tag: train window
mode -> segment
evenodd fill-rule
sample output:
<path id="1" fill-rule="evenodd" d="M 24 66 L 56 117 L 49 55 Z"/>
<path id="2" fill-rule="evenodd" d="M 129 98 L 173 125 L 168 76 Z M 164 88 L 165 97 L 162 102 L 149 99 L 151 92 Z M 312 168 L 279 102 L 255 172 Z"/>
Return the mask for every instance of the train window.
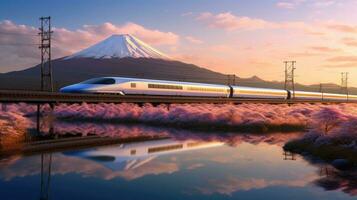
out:
<path id="1" fill-rule="evenodd" d="M 156 84 L 148 84 L 148 88 L 163 89 L 171 89 L 182 90 L 183 88 L 182 86 L 176 85 L 172 85 Z"/>
<path id="2" fill-rule="evenodd" d="M 130 86 L 131 84 L 131 88 L 136 88 L 136 83 L 131 83 Z"/>
<path id="3" fill-rule="evenodd" d="M 111 78 L 94 78 L 96 79 L 92 79 L 82 82 L 82 84 L 103 84 L 107 85 L 111 84 L 115 84 L 115 79 Z"/>
<path id="4" fill-rule="evenodd" d="M 162 146 L 149 148 L 148 151 L 148 153 L 153 153 L 165 151 L 169 151 L 178 149 L 182 149 L 183 148 L 183 144 L 173 144 L 175 145 Z"/>
<path id="5" fill-rule="evenodd" d="M 188 90 L 200 91 L 215 92 L 223 92 L 226 90 L 218 88 L 202 87 L 187 87 Z M 229 88 L 227 91 L 229 92 Z"/>

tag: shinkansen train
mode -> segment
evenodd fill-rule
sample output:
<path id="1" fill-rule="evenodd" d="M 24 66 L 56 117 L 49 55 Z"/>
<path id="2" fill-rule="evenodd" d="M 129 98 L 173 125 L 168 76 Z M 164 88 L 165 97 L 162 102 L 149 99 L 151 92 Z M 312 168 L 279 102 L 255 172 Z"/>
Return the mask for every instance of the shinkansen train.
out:
<path id="1" fill-rule="evenodd" d="M 357 101 L 357 95 L 352 95 L 329 93 L 297 91 L 249 87 L 230 85 L 212 84 L 200 83 L 186 82 L 170 81 L 147 79 L 116 77 L 101 77 L 87 80 L 83 82 L 61 88 L 59 92 L 68 93 L 100 93 L 109 94 L 132 95 L 150 95 L 173 96 L 213 97 L 220 98 L 238 98 L 261 99 L 281 99 L 290 100 L 288 99 L 304 100 L 347 101 Z"/>

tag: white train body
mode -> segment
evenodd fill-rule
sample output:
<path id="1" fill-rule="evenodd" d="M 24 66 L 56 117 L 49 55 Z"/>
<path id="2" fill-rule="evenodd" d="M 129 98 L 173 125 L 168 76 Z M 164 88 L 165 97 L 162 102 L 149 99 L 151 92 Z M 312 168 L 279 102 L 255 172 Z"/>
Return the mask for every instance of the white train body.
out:
<path id="1" fill-rule="evenodd" d="M 191 96 L 214 97 L 229 97 L 230 93 L 230 88 L 229 86 L 214 84 L 207 84 L 186 82 L 168 81 L 157 80 L 143 79 L 132 78 L 110 77 L 104 77 L 100 78 L 92 79 L 73 85 L 68 86 L 61 89 L 60 92 L 77 93 L 107 93 L 127 95 L 156 95 L 179 96 Z"/>
<path id="2" fill-rule="evenodd" d="M 348 99 L 347 95 L 343 94 L 327 93 L 323 93 L 323 99 L 326 100 L 333 100 L 331 101 L 338 100 L 342 100 L 347 101 Z"/>
<path id="3" fill-rule="evenodd" d="M 357 101 L 357 95 L 348 95 L 348 101 Z"/>
<path id="4" fill-rule="evenodd" d="M 323 94 L 319 92 L 314 92 L 298 91 L 294 91 L 296 92 L 290 91 L 291 93 L 292 98 L 298 100 L 307 100 L 305 99 L 314 100 L 322 100 L 323 96 Z"/>
<path id="5" fill-rule="evenodd" d="M 213 97 L 220 98 L 241 98 L 264 99 L 280 99 L 313 100 L 340 101 L 357 101 L 357 95 L 352 95 L 329 93 L 312 92 L 283 90 L 277 89 L 260 88 L 237 86 L 214 84 L 197 83 L 189 82 L 170 81 L 146 79 L 115 77 L 103 77 L 91 79 L 77 84 L 64 87 L 60 89 L 60 92 L 69 93 L 104 93 L 126 95 L 150 95 L 173 96 Z"/>
<path id="6" fill-rule="evenodd" d="M 257 99 L 261 98 L 278 99 L 287 99 L 289 95 L 287 90 L 272 89 L 260 88 L 247 87 L 237 86 L 231 86 L 233 89 L 233 93 L 232 97 L 237 98 L 253 98 Z"/>

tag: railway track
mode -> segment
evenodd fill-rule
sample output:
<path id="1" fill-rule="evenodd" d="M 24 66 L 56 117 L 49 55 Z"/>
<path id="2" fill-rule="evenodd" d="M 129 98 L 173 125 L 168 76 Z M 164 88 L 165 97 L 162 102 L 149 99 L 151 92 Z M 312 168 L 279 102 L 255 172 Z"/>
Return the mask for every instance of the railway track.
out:
<path id="1" fill-rule="evenodd" d="M 245 99 L 223 98 L 201 97 L 193 97 L 171 96 L 160 96 L 138 95 L 123 96 L 114 94 L 73 94 L 54 92 L 32 91 L 8 90 L 0 90 L 0 102 L 5 103 L 18 103 L 22 102 L 27 103 L 74 103 L 84 103 L 82 102 L 91 103 L 137 103 L 141 104 L 146 103 L 158 104 L 163 103 L 167 104 L 176 103 L 232 103 L 236 104 L 247 103 L 260 103 L 277 104 L 281 104 L 308 103 L 348 103 L 348 101 L 342 100 L 293 100 L 271 99 Z"/>

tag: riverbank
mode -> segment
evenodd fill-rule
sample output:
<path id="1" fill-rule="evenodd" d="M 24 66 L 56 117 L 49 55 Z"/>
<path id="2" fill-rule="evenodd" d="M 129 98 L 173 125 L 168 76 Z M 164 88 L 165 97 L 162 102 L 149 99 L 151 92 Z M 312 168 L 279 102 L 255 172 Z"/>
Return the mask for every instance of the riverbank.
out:
<path id="1" fill-rule="evenodd" d="M 304 154 L 308 154 L 325 160 L 335 164 L 344 162 L 345 167 L 352 167 L 357 166 L 357 129 L 356 131 L 357 123 L 357 116 L 353 114 L 344 112 L 331 108 L 325 108 L 312 116 L 313 123 L 310 123 L 310 127 L 309 131 L 297 139 L 292 140 L 285 144 L 284 149 L 295 153 Z"/>

